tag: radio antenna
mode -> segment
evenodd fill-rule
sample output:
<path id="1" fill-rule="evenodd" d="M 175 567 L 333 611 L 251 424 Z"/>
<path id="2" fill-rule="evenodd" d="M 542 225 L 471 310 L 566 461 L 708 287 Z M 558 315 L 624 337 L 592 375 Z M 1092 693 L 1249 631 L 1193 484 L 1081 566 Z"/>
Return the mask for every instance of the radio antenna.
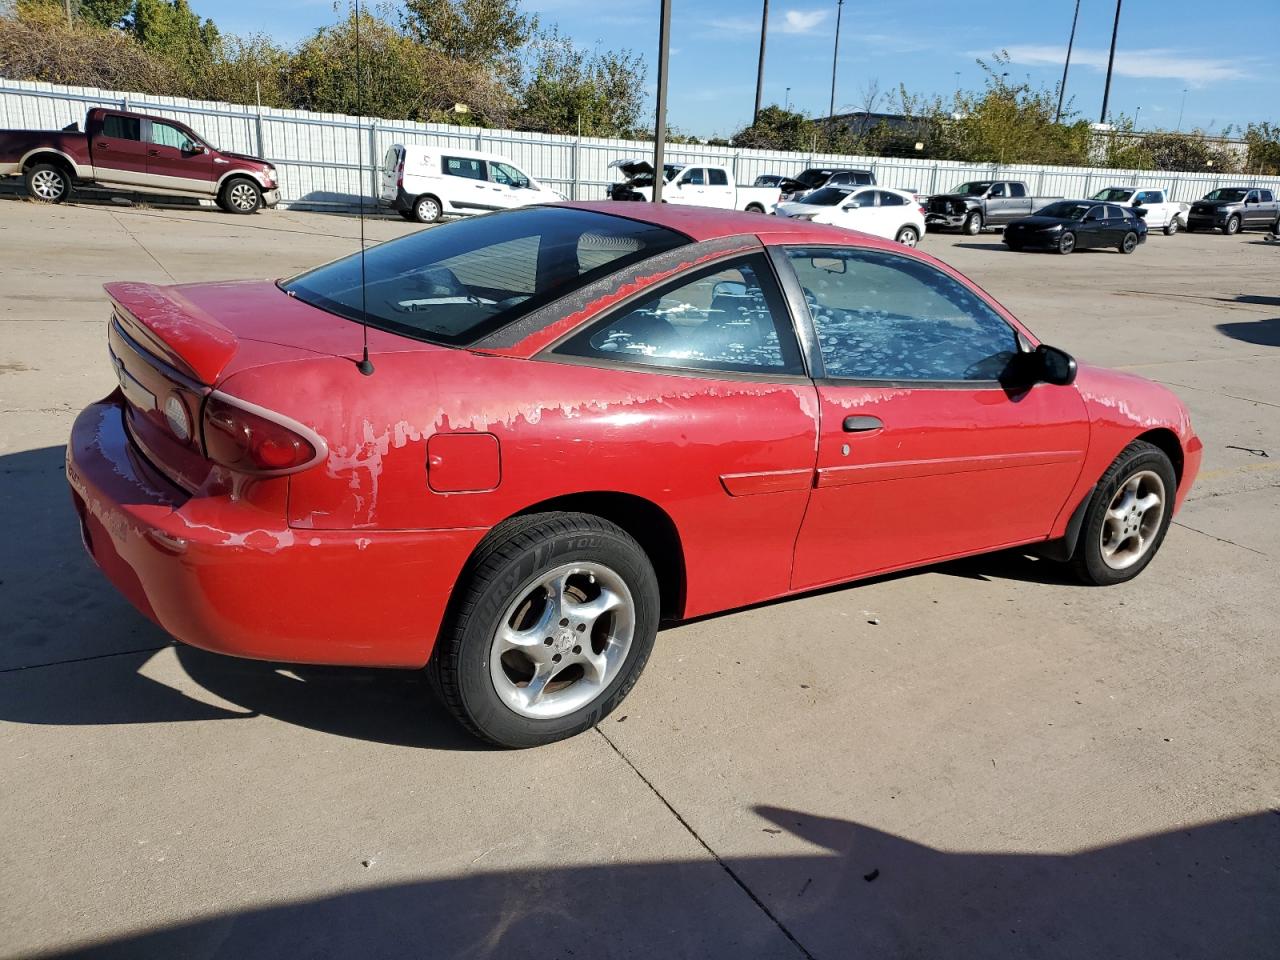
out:
<path id="1" fill-rule="evenodd" d="M 362 358 L 357 364 L 358 371 L 364 376 L 373 375 L 374 367 L 369 357 L 368 334 L 365 228 L 364 218 L 365 214 L 364 175 L 362 157 L 364 151 L 357 149 L 358 160 L 359 202 L 359 218 L 361 314 L 363 345 Z M 357 130 L 361 130 L 364 117 L 363 104 L 363 87 L 360 66 L 360 29 L 361 9 L 360 0 L 354 0 L 355 19 L 354 24 Z"/>

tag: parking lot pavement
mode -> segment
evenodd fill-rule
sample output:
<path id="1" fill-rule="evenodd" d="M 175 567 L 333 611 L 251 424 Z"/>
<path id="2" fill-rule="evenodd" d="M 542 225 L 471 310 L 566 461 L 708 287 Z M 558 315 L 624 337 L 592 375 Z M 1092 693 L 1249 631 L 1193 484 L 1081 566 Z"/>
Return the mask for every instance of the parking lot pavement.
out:
<path id="1" fill-rule="evenodd" d="M 1105 590 L 1076 587 L 1051 564 L 1014 554 L 977 558 L 666 629 L 633 695 L 598 730 L 549 748 L 513 753 L 478 748 L 457 731 L 413 674 L 296 667 L 231 660 L 174 645 L 116 595 L 83 554 L 61 475 L 62 445 L 76 411 L 114 386 L 104 355 L 102 282 L 121 278 L 162 282 L 286 275 L 356 248 L 360 224 L 350 218 L 276 211 L 242 219 L 211 211 L 56 206 L 0 200 L 0 890 L 0 957 L 87 950 L 95 956 L 770 957 L 1265 957 L 1280 940 L 1280 591 L 1280 253 L 1252 236 L 1154 236 L 1135 253 L 1011 254 L 995 235 L 927 237 L 923 246 L 975 279 L 1055 346 L 1171 384 L 1188 404 L 1206 447 L 1202 478 L 1153 566 L 1133 583 Z M 418 228 L 386 219 L 365 225 L 373 241 Z"/>

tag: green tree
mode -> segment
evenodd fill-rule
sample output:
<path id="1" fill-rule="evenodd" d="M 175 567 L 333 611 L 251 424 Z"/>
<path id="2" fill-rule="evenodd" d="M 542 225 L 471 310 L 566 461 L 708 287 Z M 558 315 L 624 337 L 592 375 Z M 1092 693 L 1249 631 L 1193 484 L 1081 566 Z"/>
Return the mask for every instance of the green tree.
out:
<path id="1" fill-rule="evenodd" d="M 1248 145 L 1248 171 L 1261 175 L 1280 175 L 1280 125 L 1265 122 L 1249 124 L 1244 134 L 1244 138 Z"/>
<path id="2" fill-rule="evenodd" d="M 787 110 L 775 104 L 762 108 L 752 124 L 738 131 L 732 138 L 732 145 L 740 147 L 758 149 L 791 150 L 798 151 L 812 149 L 817 132 L 815 123 L 798 112 Z"/>
<path id="3" fill-rule="evenodd" d="M 528 129 L 565 134 L 581 131 L 584 135 L 608 137 L 630 137 L 641 125 L 646 70 L 642 59 L 629 51 L 585 52 L 553 29 L 538 36 L 531 44 L 527 55 L 523 87 L 520 98 L 520 125 Z"/>
<path id="4" fill-rule="evenodd" d="M 519 51 L 538 31 L 538 17 L 520 13 L 518 0 L 406 0 L 403 25 L 407 33 L 424 45 L 448 57 L 468 63 L 495 66 L 509 64 Z"/>
<path id="5" fill-rule="evenodd" d="M 1174 132 L 1164 132 L 1144 135 L 1140 147 L 1150 156 L 1152 168 L 1160 170 L 1181 171 L 1196 171 L 1211 169 L 1225 173 L 1238 172 L 1240 164 L 1238 158 L 1214 142 L 1202 131 L 1197 130 L 1188 133 Z"/>
<path id="6" fill-rule="evenodd" d="M 135 0 L 125 26 L 144 48 L 169 64 L 183 80 L 181 93 L 191 96 L 204 97 L 221 36 L 212 20 L 202 20 L 191 9 L 185 0 Z"/>
<path id="7" fill-rule="evenodd" d="M 82 19 L 90 23 L 104 28 L 117 27 L 123 24 L 133 5 L 133 0 L 77 0 L 74 6 L 77 15 Z"/>

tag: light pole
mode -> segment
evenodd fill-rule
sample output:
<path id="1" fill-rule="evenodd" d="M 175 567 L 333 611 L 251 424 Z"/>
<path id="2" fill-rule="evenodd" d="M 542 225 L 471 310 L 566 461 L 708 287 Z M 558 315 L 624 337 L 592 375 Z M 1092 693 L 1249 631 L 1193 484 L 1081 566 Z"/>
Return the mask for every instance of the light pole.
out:
<path id="1" fill-rule="evenodd" d="M 1107 123 L 1108 105 L 1118 33 L 1118 28 L 1120 19 L 1122 0 L 1117 0 L 1115 17 L 1105 84 L 1100 123 Z"/>
<path id="2" fill-rule="evenodd" d="M 842 8 L 844 0 L 838 0 L 837 5 L 837 20 L 836 24 L 833 57 L 832 79 L 829 112 L 829 118 L 834 116 L 834 109 L 839 42 Z"/>
<path id="3" fill-rule="evenodd" d="M 1134 131 L 1137 132 L 1140 130 L 1139 123 L 1141 108 L 1139 105 L 1135 110 Z"/>
<path id="4" fill-rule="evenodd" d="M 759 54 L 757 82 L 753 120 L 753 126 L 757 121 L 761 109 L 766 47 L 768 12 L 769 8 L 769 0 L 763 0 L 763 6 Z"/>
<path id="5" fill-rule="evenodd" d="M 664 165 L 664 155 L 666 128 L 666 111 L 671 9 L 671 0 L 661 0 L 660 17 L 660 32 L 655 131 L 653 203 L 661 203 Z"/>
<path id="6" fill-rule="evenodd" d="M 788 86 L 784 89 L 786 90 L 785 97 L 785 105 L 784 109 L 788 111 L 790 106 L 790 93 L 791 87 Z"/>
<path id="7" fill-rule="evenodd" d="M 1080 0 L 1076 0 L 1075 9 L 1064 66 L 1063 78 L 1061 84 L 1058 104 L 1054 124 L 1060 123 L 1069 67 L 1079 13 Z"/>
<path id="8" fill-rule="evenodd" d="M 1180 132 L 1188 89 L 1184 88 L 1182 95 L 1176 130 Z"/>

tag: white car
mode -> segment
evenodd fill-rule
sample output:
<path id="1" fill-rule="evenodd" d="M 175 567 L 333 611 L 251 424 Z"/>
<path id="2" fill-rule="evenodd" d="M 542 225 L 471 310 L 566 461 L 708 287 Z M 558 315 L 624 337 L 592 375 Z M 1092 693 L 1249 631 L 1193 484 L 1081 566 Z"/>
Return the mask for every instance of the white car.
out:
<path id="1" fill-rule="evenodd" d="M 384 157 L 379 204 L 396 210 L 406 219 L 425 223 L 436 222 L 446 215 L 467 215 L 566 200 L 564 195 L 541 184 L 503 156 L 456 149 L 396 144 L 389 148 Z"/>
<path id="2" fill-rule="evenodd" d="M 693 165 L 665 164 L 662 196 L 663 202 L 770 214 L 781 199 L 781 190 L 776 186 L 738 186 L 731 171 L 728 167 L 706 164 Z M 646 159 L 624 159 L 611 162 L 609 167 L 620 171 L 626 179 L 623 183 L 612 184 L 607 198 L 617 200 L 652 201 L 654 166 Z"/>
<path id="3" fill-rule="evenodd" d="M 1173 235 L 1186 225 L 1190 203 L 1168 201 L 1166 193 L 1163 189 L 1147 187 L 1123 186 L 1110 186 L 1098 192 L 1092 199 L 1132 208 L 1142 208 L 1145 212 L 1142 217 L 1150 230 L 1162 229 L 1165 235 Z"/>
<path id="4" fill-rule="evenodd" d="M 897 241 L 908 246 L 916 246 L 925 233 L 925 211 L 913 193 L 884 187 L 821 187 L 799 200 L 778 204 L 777 215 L 838 226 Z"/>

